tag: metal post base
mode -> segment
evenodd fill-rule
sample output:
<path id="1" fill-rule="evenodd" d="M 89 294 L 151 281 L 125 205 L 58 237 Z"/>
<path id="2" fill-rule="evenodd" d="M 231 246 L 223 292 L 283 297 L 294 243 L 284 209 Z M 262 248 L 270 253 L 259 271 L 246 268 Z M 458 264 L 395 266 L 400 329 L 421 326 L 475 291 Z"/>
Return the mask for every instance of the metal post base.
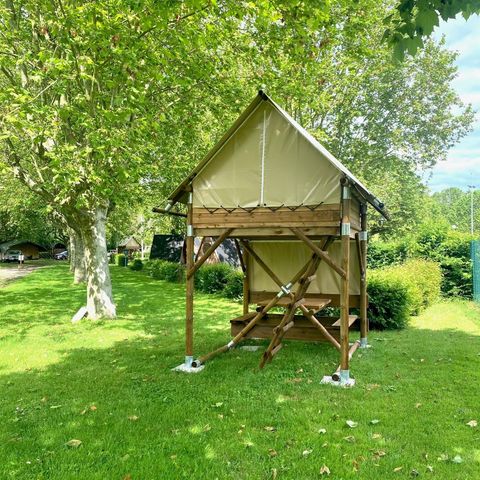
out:
<path id="1" fill-rule="evenodd" d="M 355 379 L 350 377 L 349 370 L 340 370 L 340 380 L 335 380 L 330 376 L 324 376 L 320 383 L 345 388 L 349 388 L 355 386 Z"/>
<path id="2" fill-rule="evenodd" d="M 204 369 L 204 365 L 200 365 L 196 367 L 192 365 L 193 360 L 193 356 L 186 356 L 185 359 L 185 363 L 173 368 L 172 371 L 175 371 L 187 373 L 197 373 L 203 370 Z"/>
<path id="3" fill-rule="evenodd" d="M 368 344 L 368 340 L 367 337 L 365 337 L 360 339 L 360 347 L 358 347 L 362 349 L 371 348 L 371 345 Z"/>

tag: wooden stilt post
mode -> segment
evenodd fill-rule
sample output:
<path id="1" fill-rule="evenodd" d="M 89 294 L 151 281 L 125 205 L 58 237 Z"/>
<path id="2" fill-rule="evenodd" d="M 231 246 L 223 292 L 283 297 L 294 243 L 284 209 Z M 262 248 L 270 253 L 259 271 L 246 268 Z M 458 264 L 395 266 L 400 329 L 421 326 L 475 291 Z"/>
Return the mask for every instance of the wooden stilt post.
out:
<path id="1" fill-rule="evenodd" d="M 185 364 L 186 367 L 191 367 L 193 359 L 193 308 L 194 286 L 194 275 L 192 274 L 186 278 L 186 323 L 185 327 L 186 333 L 186 341 Z M 187 211 L 187 226 L 186 249 L 186 268 L 187 272 L 190 272 L 194 264 L 194 241 L 193 218 L 193 208 L 192 204 L 193 200 L 193 193 L 189 192 Z"/>
<path id="2" fill-rule="evenodd" d="M 351 195 L 350 186 L 346 182 L 342 184 L 342 211 L 341 234 L 342 256 L 342 268 L 346 275 L 341 278 L 340 306 L 341 310 L 340 333 L 341 356 L 340 369 L 340 380 L 341 384 L 348 384 L 350 379 L 349 364 L 349 291 L 350 237 L 350 211 Z"/>
<path id="3" fill-rule="evenodd" d="M 361 232 L 359 232 L 359 245 L 360 243 L 359 259 L 361 267 L 360 278 L 360 343 L 361 348 L 365 348 L 369 345 L 367 340 L 369 327 L 367 313 L 368 302 L 367 291 L 367 280 L 366 276 L 367 268 L 367 204 L 362 204 L 360 209 L 361 219 Z"/>
<path id="4" fill-rule="evenodd" d="M 250 295 L 249 272 L 249 265 L 248 267 L 249 259 L 249 255 L 247 250 L 245 249 L 243 252 L 244 271 L 243 272 L 244 277 L 243 278 L 243 313 L 246 314 L 249 312 Z"/>

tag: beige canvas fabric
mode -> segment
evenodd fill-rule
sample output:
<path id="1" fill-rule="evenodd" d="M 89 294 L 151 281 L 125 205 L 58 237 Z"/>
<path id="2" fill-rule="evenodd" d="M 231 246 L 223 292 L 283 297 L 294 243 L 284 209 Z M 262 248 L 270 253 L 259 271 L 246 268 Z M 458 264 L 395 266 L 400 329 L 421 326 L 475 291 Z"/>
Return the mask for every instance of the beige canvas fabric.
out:
<path id="1" fill-rule="evenodd" d="M 340 202 L 340 180 L 343 174 L 322 154 L 269 102 L 262 102 L 193 180 L 193 207 L 217 207 L 221 205 L 228 208 L 263 206 L 280 206 L 315 205 L 320 203 L 331 204 Z"/>
<path id="2" fill-rule="evenodd" d="M 286 284 L 311 257 L 312 251 L 300 241 L 255 241 L 250 243 L 259 256 L 285 284 Z M 340 294 L 340 277 L 329 266 L 322 262 L 317 270 L 315 281 L 311 283 L 307 293 Z M 259 292 L 263 291 L 276 292 L 280 290 L 278 286 L 250 256 L 249 260 L 250 284 L 251 290 Z M 358 253 L 352 241 L 350 252 L 350 295 L 360 295 L 360 275 Z M 328 252 L 330 256 L 337 264 L 341 266 L 341 241 L 336 241 L 329 247 Z"/>

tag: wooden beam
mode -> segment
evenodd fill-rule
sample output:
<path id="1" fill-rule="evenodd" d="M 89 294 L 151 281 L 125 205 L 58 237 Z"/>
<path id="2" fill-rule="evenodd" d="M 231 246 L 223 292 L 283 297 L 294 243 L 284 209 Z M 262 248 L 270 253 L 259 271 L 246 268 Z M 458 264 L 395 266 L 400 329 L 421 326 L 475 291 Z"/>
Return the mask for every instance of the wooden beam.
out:
<path id="1" fill-rule="evenodd" d="M 345 268 L 339 267 L 330 257 L 326 251 L 324 251 L 315 245 L 302 231 L 297 228 L 293 228 L 289 229 L 301 240 L 309 246 L 309 248 L 321 258 L 335 271 L 342 277 L 345 278 L 346 274 Z"/>
<path id="2" fill-rule="evenodd" d="M 155 213 L 165 214 L 168 215 L 180 217 L 187 218 L 187 214 L 180 212 L 172 211 L 159 208 L 154 208 L 151 210 Z"/>
<path id="3" fill-rule="evenodd" d="M 349 184 L 342 184 L 342 215 L 341 234 L 342 269 L 346 273 L 341 280 L 341 299 L 340 334 L 341 356 L 341 370 L 348 372 L 349 368 L 349 275 L 350 253 L 350 212 L 351 194 Z"/>
<path id="4" fill-rule="evenodd" d="M 194 274 L 203 264 L 230 233 L 232 229 L 226 229 L 216 240 L 207 250 L 203 256 L 189 269 L 187 269 L 187 279 L 193 276 Z"/>
<path id="5" fill-rule="evenodd" d="M 312 323 L 322 334 L 337 350 L 340 350 L 340 344 L 326 329 L 305 306 L 299 306 L 305 317 L 309 319 Z"/>
<path id="6" fill-rule="evenodd" d="M 235 246 L 238 254 L 241 268 L 243 272 L 245 272 L 247 267 L 246 268 L 246 263 L 244 259 L 244 254 L 241 250 L 240 245 L 238 239 L 235 238 L 234 241 Z"/>
<path id="7" fill-rule="evenodd" d="M 365 204 L 361 206 L 361 222 L 362 234 L 362 238 L 359 242 L 360 252 L 360 256 L 363 267 L 363 271 L 361 271 L 360 284 L 360 322 L 361 338 L 365 342 L 367 341 L 368 331 L 369 329 L 367 307 L 368 309 L 367 280 L 367 232 L 368 226 L 367 205 Z"/>

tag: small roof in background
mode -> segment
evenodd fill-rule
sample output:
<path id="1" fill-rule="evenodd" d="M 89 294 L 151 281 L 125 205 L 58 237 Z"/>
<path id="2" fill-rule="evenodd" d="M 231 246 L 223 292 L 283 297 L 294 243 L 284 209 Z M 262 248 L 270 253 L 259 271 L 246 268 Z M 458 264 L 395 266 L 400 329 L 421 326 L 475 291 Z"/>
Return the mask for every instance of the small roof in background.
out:
<path id="1" fill-rule="evenodd" d="M 325 192 L 326 203 L 335 203 L 338 194 L 334 188 L 339 188 L 338 176 L 343 177 L 349 180 L 357 196 L 370 204 L 387 219 L 388 215 L 383 204 L 374 194 L 306 130 L 264 92 L 260 91 L 256 97 L 222 138 L 169 197 L 169 203 L 185 202 L 188 186 L 195 181 L 194 192 L 201 197 L 193 202 L 208 207 L 224 201 L 228 188 L 246 191 L 248 184 L 261 184 L 262 192 L 259 199 L 252 195 L 243 197 L 244 203 L 238 202 L 240 195 L 231 195 L 228 199 L 233 207 L 259 206 L 282 203 L 282 195 L 288 198 L 290 193 L 289 188 L 280 184 L 294 172 L 299 173 L 302 166 L 309 166 L 311 170 L 303 173 L 303 177 L 288 179 L 291 183 L 291 190 L 297 192 L 287 200 L 318 202 L 318 198 Z M 278 192 L 263 202 L 263 192 L 265 181 L 279 185 Z M 269 155 L 269 149 L 273 151 L 268 159 L 268 164 L 264 165 L 264 157 Z M 225 164 L 233 158 L 230 172 Z M 296 164 L 303 162 L 306 155 L 310 158 L 303 164 Z M 300 185 L 306 192 L 298 193 Z M 215 165 L 209 165 L 213 159 L 217 159 Z M 284 171 L 287 165 L 292 171 Z M 326 181 L 319 181 L 323 175 Z M 283 173 L 275 170 L 283 168 Z M 258 155 L 262 162 L 256 160 Z M 216 188 L 220 194 L 216 195 Z"/>
<path id="2" fill-rule="evenodd" d="M 141 244 L 136 240 L 134 236 L 130 236 L 123 239 L 119 242 L 118 241 L 117 247 L 131 247 L 140 248 Z"/>
<path id="3" fill-rule="evenodd" d="M 38 248 L 42 251 L 46 249 L 43 246 L 31 241 L 23 239 L 16 239 L 8 241 L 1 243 L 0 244 L 0 252 L 6 252 L 13 247 L 21 245 L 29 244 L 34 246 Z"/>

